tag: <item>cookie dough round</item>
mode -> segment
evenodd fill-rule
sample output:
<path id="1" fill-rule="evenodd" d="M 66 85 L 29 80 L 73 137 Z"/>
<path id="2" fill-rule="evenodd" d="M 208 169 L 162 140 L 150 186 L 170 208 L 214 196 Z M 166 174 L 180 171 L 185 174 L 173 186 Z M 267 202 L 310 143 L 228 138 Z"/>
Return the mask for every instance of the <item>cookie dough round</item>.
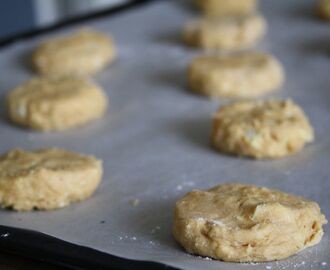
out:
<path id="1" fill-rule="evenodd" d="M 100 183 L 102 176 L 102 162 L 91 156 L 87 156 L 59 149 L 42 149 L 33 152 L 16 149 L 6 153 L 0 157 L 0 205 L 3 207 L 10 207 L 19 211 L 27 211 L 35 209 L 47 210 L 65 207 L 73 202 L 84 200 L 92 195 Z"/>
<path id="2" fill-rule="evenodd" d="M 261 159 L 270 159 L 283 157 L 294 153 L 302 149 L 306 143 L 312 142 L 314 138 L 314 131 L 306 116 L 300 107 L 290 100 L 270 100 L 268 101 L 245 101 L 237 102 L 221 107 L 215 114 L 213 118 L 213 124 L 211 136 L 211 142 L 213 146 L 222 152 L 240 156 L 246 156 Z"/>
<path id="3" fill-rule="evenodd" d="M 210 16 L 230 16 L 245 15 L 250 14 L 256 11 L 258 5 L 258 1 L 256 0 L 201 0 L 195 0 L 196 5 L 200 8 L 205 15 Z"/>
<path id="4" fill-rule="evenodd" d="M 330 0 L 318 0 L 317 9 L 317 13 L 319 17 L 325 20 L 330 20 Z"/>
<path id="5" fill-rule="evenodd" d="M 115 58 L 115 49 L 111 38 L 105 34 L 89 30 L 85 30 L 74 33 L 70 35 L 51 39 L 41 44 L 34 53 L 32 61 L 35 68 L 40 74 L 47 75 L 63 76 L 72 75 L 91 75 L 102 69 Z"/>
<path id="6" fill-rule="evenodd" d="M 250 98 L 260 96 L 275 90 L 283 84 L 284 78 L 284 72 L 281 64 L 275 58 L 268 54 L 253 52 L 240 53 L 224 55 L 211 55 L 199 56 L 192 61 L 188 68 L 188 79 L 189 85 L 192 91 L 214 98 L 224 97 L 235 98 Z"/>
<path id="7" fill-rule="evenodd" d="M 304 249 L 320 242 L 323 234 L 322 225 L 327 223 L 325 216 L 321 214 L 318 204 L 293 195 L 266 188 L 240 184 L 223 184 L 206 191 L 195 190 L 187 194 L 177 202 L 175 207 L 173 233 L 177 241 L 190 253 L 226 261 L 241 262 L 259 262 L 277 260 L 286 258 Z"/>
<path id="8" fill-rule="evenodd" d="M 183 34 L 185 42 L 189 45 L 208 49 L 231 50 L 238 50 L 248 48 L 254 46 L 264 35 L 266 31 L 266 21 L 262 16 L 258 15 L 247 15 L 249 16 L 231 17 L 203 18 L 189 23 L 185 29 Z"/>
<path id="9" fill-rule="evenodd" d="M 107 108 L 107 98 L 103 90 L 89 79 L 68 77 L 67 78 L 43 77 L 37 77 L 26 82 L 10 92 L 7 98 L 7 108 L 10 119 L 17 124 L 41 131 L 58 131 L 76 127 L 103 116 Z"/>

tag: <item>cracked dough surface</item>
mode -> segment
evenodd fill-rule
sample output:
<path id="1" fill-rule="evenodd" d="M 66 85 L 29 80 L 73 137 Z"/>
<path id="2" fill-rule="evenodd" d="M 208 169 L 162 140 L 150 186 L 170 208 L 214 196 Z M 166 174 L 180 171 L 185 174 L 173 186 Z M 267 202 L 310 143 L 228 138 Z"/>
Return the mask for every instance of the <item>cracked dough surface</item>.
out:
<path id="1" fill-rule="evenodd" d="M 196 5 L 200 8 L 205 15 L 210 16 L 228 16 L 245 15 L 249 14 L 253 12 L 257 9 L 258 4 L 258 0 L 243 0 L 245 1 L 239 0 L 195 0 Z"/>
<path id="2" fill-rule="evenodd" d="M 86 123 L 103 116 L 107 108 L 108 104 L 106 95 L 102 89 L 90 80 L 82 78 L 71 78 L 37 77 L 26 82 L 9 93 L 7 99 L 7 109 L 11 120 L 15 123 L 34 129 L 44 131 L 58 131 L 79 126 Z"/>
<path id="3" fill-rule="evenodd" d="M 326 20 L 330 20 L 330 0 L 318 0 L 317 7 L 317 13 L 319 17 Z"/>
<path id="4" fill-rule="evenodd" d="M 239 98 L 247 98 L 256 97 L 274 91 L 282 85 L 284 80 L 284 72 L 281 64 L 275 58 L 270 55 L 265 53 L 249 52 L 224 55 L 207 55 L 196 57 L 190 64 L 188 68 L 188 80 L 191 90 L 197 93 L 205 95 L 214 98 L 224 97 Z"/>
<path id="5" fill-rule="evenodd" d="M 91 75 L 102 69 L 115 58 L 115 49 L 111 38 L 105 34 L 94 31 L 84 30 L 66 36 L 58 37 L 46 41 L 39 46 L 33 55 L 32 61 L 35 68 L 40 74 L 56 76 L 77 75 Z"/>
<path id="6" fill-rule="evenodd" d="M 187 194 L 175 204 L 173 234 L 177 241 L 190 253 L 226 261 L 245 262 L 257 262 L 277 260 L 286 258 L 308 247 L 315 245 L 321 240 L 323 233 L 322 225 L 327 223 L 325 216 L 321 214 L 318 204 L 293 195 L 266 188 L 240 184 L 223 184 L 206 191 L 195 190 Z"/>
<path id="7" fill-rule="evenodd" d="M 266 31 L 266 23 L 264 18 L 259 15 L 247 15 L 249 16 L 231 17 L 203 18 L 189 23 L 184 30 L 183 36 L 186 43 L 192 46 L 210 49 L 233 50 L 237 50 L 252 47 L 262 38 Z"/>
<path id="8" fill-rule="evenodd" d="M 314 131 L 302 109 L 291 100 L 270 100 L 268 101 L 244 101 L 231 103 L 220 108 L 215 114 L 213 118 L 213 124 L 211 136 L 211 142 L 213 146 L 222 152 L 242 156 L 247 156 L 259 159 L 280 158 L 294 153 L 302 149 L 306 143 L 312 142 L 314 138 Z"/>
<path id="9" fill-rule="evenodd" d="M 21 211 L 27 211 L 35 209 L 47 210 L 65 207 L 73 202 L 84 200 L 92 195 L 100 183 L 102 176 L 102 162 L 96 158 L 67 151 L 53 148 L 54 149 L 43 149 L 35 151 L 26 151 L 18 149 L 12 150 L 1 156 L 0 157 L 0 203 L 2 207 L 11 207 L 16 210 Z"/>

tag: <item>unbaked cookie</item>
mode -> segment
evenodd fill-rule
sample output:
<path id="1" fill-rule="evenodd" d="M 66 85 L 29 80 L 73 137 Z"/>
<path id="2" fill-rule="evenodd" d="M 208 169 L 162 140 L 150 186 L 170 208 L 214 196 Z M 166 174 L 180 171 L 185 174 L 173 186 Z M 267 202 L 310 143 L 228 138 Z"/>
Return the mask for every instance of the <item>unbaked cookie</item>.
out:
<path id="1" fill-rule="evenodd" d="M 237 102 L 221 107 L 215 114 L 213 118 L 213 126 L 211 136 L 211 141 L 214 147 L 223 152 L 241 156 L 247 156 L 259 159 L 267 159 L 283 157 L 294 153 L 302 149 L 306 143 L 312 142 L 314 138 L 314 132 L 306 116 L 300 107 L 290 100 L 270 100 L 268 101 L 245 101 Z"/>
<path id="2" fill-rule="evenodd" d="M 317 9 L 317 13 L 319 17 L 326 20 L 330 20 L 330 0 L 318 0 Z"/>
<path id="3" fill-rule="evenodd" d="M 88 75 L 93 74 L 105 67 L 108 63 L 114 59 L 115 55 L 115 49 L 111 38 L 105 34 L 88 30 L 83 30 L 69 35 L 48 40 L 40 45 L 35 52 L 32 60 L 35 68 L 40 74 L 61 76 L 66 75 Z"/>
<path id="4" fill-rule="evenodd" d="M 7 107 L 10 119 L 14 122 L 21 125 L 29 127 L 33 129 L 44 131 L 61 130 L 76 127 L 103 116 L 107 108 L 107 98 L 104 92 L 101 88 L 91 81 L 83 78 L 65 78 L 37 77 L 26 82 L 10 92 L 7 98 Z"/>
<path id="5" fill-rule="evenodd" d="M 283 84 L 284 78 L 284 72 L 281 64 L 273 56 L 263 53 L 249 52 L 241 53 L 223 55 L 211 55 L 199 56 L 192 61 L 188 68 L 188 79 L 191 90 L 198 93 L 214 98 L 223 97 L 228 97 L 247 98 L 256 97 L 270 92 L 278 88 Z"/>
<path id="6" fill-rule="evenodd" d="M 102 176 L 102 162 L 91 156 L 87 156 L 59 149 L 43 149 L 31 152 L 17 149 L 0 156 L 0 203 L 2 207 L 10 207 L 19 211 L 27 211 L 35 209 L 40 209 L 47 210 L 65 207 L 73 202 L 84 200 L 92 195 L 100 183 Z"/>
<path id="7" fill-rule="evenodd" d="M 243 262 L 259 262 L 277 260 L 286 258 L 308 247 L 315 245 L 320 242 L 323 234 L 322 225 L 327 223 L 325 216 L 321 214 L 318 204 L 293 195 L 266 188 L 240 184 L 223 184 L 206 191 L 193 190 L 176 203 L 174 217 L 173 234 L 177 241 L 190 253 L 226 261 Z"/>
<path id="8" fill-rule="evenodd" d="M 247 15 L 249 16 L 229 17 L 205 18 L 194 21 L 188 24 L 183 33 L 185 42 L 192 46 L 210 49 L 233 50 L 245 49 L 254 45 L 262 38 L 266 31 L 266 23 L 263 17 L 259 15 Z"/>
<path id="9" fill-rule="evenodd" d="M 258 2 L 257 0 L 195 0 L 196 4 L 202 11 L 205 15 L 210 16 L 230 16 L 245 15 L 250 14 L 256 11 Z"/>

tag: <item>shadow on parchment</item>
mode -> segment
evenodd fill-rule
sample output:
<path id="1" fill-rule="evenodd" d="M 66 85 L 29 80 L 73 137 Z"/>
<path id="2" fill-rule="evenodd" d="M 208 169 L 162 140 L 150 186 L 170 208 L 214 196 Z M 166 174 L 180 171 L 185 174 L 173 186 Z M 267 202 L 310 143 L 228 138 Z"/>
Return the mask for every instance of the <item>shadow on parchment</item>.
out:
<path id="1" fill-rule="evenodd" d="M 319 20 L 316 13 L 316 7 L 314 3 L 312 2 L 305 5 L 294 5 L 294 8 L 290 9 L 289 12 L 291 14 L 287 14 L 291 17 L 289 18 L 295 19 L 299 18 L 305 20 L 311 20 L 315 21 Z"/>
<path id="2" fill-rule="evenodd" d="M 196 118 L 179 119 L 171 124 L 171 132 L 175 133 L 179 136 L 181 136 L 184 141 L 190 143 L 192 146 L 204 149 L 205 151 L 214 152 L 215 150 L 211 147 L 210 142 L 211 123 L 211 119 L 210 115 L 204 115 Z"/>
<path id="3" fill-rule="evenodd" d="M 33 52 L 34 54 L 34 49 L 27 49 L 17 55 L 17 65 L 22 68 L 31 75 L 34 75 L 35 73 L 32 62 Z"/>
<path id="4" fill-rule="evenodd" d="M 1 93 L 0 96 L 0 122 L 7 124 L 9 124 L 8 117 L 7 118 L 6 103 L 6 95 L 3 93 Z"/>
<path id="5" fill-rule="evenodd" d="M 317 39 L 297 42 L 295 45 L 296 46 L 298 50 L 300 50 L 305 54 L 313 56 L 317 56 L 315 55 L 330 57 L 330 38 L 328 37 L 324 37 Z"/>
<path id="6" fill-rule="evenodd" d="M 281 19 L 297 21 L 297 20 L 306 22 L 306 21 L 310 22 L 311 21 L 317 21 L 318 19 L 316 15 L 316 8 L 315 1 L 310 1 L 307 3 L 303 3 L 288 5 L 284 8 L 280 8 L 281 6 L 280 4 L 278 7 L 276 1 L 267 1 L 272 2 L 272 5 L 268 4 L 261 0 L 259 4 L 259 9 L 263 15 L 267 18 L 271 20 L 277 20 L 281 21 Z M 276 13 L 276 16 L 272 16 L 272 15 Z"/>
<path id="7" fill-rule="evenodd" d="M 155 74 L 151 77 L 152 83 L 153 81 L 156 85 L 165 87 L 180 91 L 181 92 L 188 92 L 188 83 L 186 77 L 186 69 L 185 67 L 181 67 L 173 66 L 173 68 L 168 70 L 162 70 L 162 71 Z"/>
<path id="8" fill-rule="evenodd" d="M 163 44 L 176 45 L 180 45 L 184 46 L 184 45 L 181 32 L 177 30 L 172 30 L 174 31 L 165 32 L 157 34 L 153 39 L 156 43 Z"/>

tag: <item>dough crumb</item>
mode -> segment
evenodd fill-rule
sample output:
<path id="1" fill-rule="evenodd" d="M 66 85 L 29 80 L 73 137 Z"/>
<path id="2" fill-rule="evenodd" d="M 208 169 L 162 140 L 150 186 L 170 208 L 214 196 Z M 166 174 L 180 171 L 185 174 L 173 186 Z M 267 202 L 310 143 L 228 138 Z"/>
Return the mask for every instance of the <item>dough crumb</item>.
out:
<path id="1" fill-rule="evenodd" d="M 162 228 L 158 225 L 156 226 L 151 230 L 151 234 L 153 234 L 160 230 Z"/>
<path id="2" fill-rule="evenodd" d="M 139 205 L 140 204 L 140 200 L 138 199 L 134 199 L 130 201 L 130 204 L 135 207 Z"/>

